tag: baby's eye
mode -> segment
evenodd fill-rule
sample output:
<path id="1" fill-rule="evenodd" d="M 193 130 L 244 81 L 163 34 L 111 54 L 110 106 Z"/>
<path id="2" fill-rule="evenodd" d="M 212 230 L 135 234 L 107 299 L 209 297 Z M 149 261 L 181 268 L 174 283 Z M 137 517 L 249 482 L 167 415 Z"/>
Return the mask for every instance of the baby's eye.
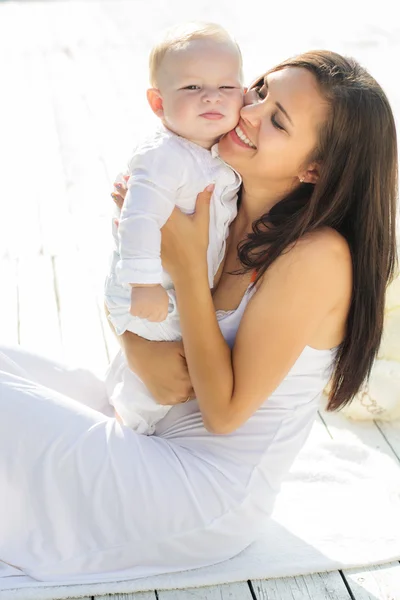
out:
<path id="1" fill-rule="evenodd" d="M 196 90 L 200 89 L 200 86 L 194 85 L 189 85 L 187 86 L 186 86 L 182 89 L 192 90 Z"/>
<path id="2" fill-rule="evenodd" d="M 236 87 L 234 86 L 220 86 L 220 89 L 236 89 Z"/>

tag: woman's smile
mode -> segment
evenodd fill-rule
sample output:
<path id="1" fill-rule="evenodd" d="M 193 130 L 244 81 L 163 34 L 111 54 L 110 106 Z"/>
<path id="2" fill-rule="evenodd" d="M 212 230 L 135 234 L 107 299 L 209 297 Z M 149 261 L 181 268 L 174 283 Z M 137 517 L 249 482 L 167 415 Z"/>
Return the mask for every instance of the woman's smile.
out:
<path id="1" fill-rule="evenodd" d="M 234 130 L 230 131 L 228 135 L 229 135 L 233 142 L 239 146 L 254 150 L 256 147 L 251 141 L 240 127 L 239 124 Z"/>

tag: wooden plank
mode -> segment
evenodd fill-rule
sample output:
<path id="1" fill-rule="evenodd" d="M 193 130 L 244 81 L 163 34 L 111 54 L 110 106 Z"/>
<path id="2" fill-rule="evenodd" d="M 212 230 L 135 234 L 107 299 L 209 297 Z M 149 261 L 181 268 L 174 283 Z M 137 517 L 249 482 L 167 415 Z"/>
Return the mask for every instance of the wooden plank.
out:
<path id="1" fill-rule="evenodd" d="M 400 461 L 400 420 L 390 422 L 376 421 L 376 426 L 380 431 L 385 438 L 395 454 Z"/>
<path id="2" fill-rule="evenodd" d="M 1 208 L 0 231 L 0 242 L 1 256 L 14 256 L 29 255 L 41 252 L 41 233 L 37 193 L 34 183 L 37 150 L 35 146 L 34 123 L 36 117 L 30 110 L 28 99 L 32 91 L 32 82 L 29 75 L 29 62 L 16 53 L 7 54 L 7 59 L 1 61 L 2 80 L 7 82 L 7 88 L 13 92 L 0 95 L 0 163 L 1 167 L 0 188 Z"/>
<path id="3" fill-rule="evenodd" d="M 46 14 L 50 16 L 52 20 L 51 24 L 56 42 L 55 47 L 63 48 L 70 47 L 85 46 L 91 49 L 95 52 L 105 44 L 110 45 L 118 43 L 119 39 L 117 30 L 109 20 L 104 19 L 101 7 L 102 1 L 68 1 L 70 2 L 46 3 Z M 115 4 L 114 0 L 111 0 L 113 5 L 113 9 L 117 11 L 120 9 Z"/>
<path id="4" fill-rule="evenodd" d="M 57 360 L 62 360 L 63 356 L 59 323 L 57 298 L 56 297 L 53 267 L 51 258 L 44 256 L 34 256 L 30 258 L 21 258 L 18 262 L 17 274 L 19 301 L 19 321 L 20 343 L 27 348 L 51 357 Z"/>
<path id="5" fill-rule="evenodd" d="M 101 254 L 107 247 L 107 242 L 110 238 L 112 203 L 110 197 L 112 187 L 106 173 L 103 160 L 100 154 L 97 125 L 94 121 L 82 93 L 81 83 L 77 77 L 75 60 L 69 47 L 63 52 L 54 52 L 47 56 L 46 65 L 51 83 L 50 93 L 60 142 L 60 148 L 67 189 L 67 200 L 72 222 L 74 247 L 92 256 Z"/>
<path id="6" fill-rule="evenodd" d="M 350 600 L 351 597 L 347 589 L 339 572 L 323 572 L 305 576 L 285 577 L 280 579 L 258 580 L 253 580 L 252 585 L 256 599 L 259 600 Z"/>
<path id="7" fill-rule="evenodd" d="M 17 261 L 10 259 L 0 259 L 0 278 L 2 291 L 0 295 L 0 335 L 2 344 L 16 345 L 19 341 L 19 334 L 18 330 L 19 314 L 18 294 L 17 283 Z"/>
<path id="8" fill-rule="evenodd" d="M 137 7 L 126 5 L 127 10 L 135 20 L 139 34 L 135 36 L 132 29 L 130 37 L 132 44 L 128 46 L 122 38 L 120 30 L 104 11 L 108 4 L 98 3 L 95 10 L 91 10 L 87 24 L 88 29 L 97 30 L 100 41 L 93 43 L 70 44 L 70 52 L 75 64 L 75 70 L 82 96 L 85 100 L 93 121 L 96 125 L 97 139 L 100 145 L 101 153 L 110 181 L 114 180 L 116 174 L 124 169 L 137 139 L 151 130 L 158 121 L 148 106 L 145 93 L 148 86 L 148 64 L 144 40 L 146 32 L 137 20 Z M 124 4 L 120 3 L 117 12 L 114 6 L 108 5 L 111 11 L 123 15 Z M 74 27 L 76 22 L 72 21 L 66 27 Z"/>
<path id="9" fill-rule="evenodd" d="M 159 600 L 252 600 L 252 595 L 248 584 L 244 582 L 227 584 L 216 586 L 212 586 L 197 588 L 192 588 L 181 590 L 157 590 L 157 595 Z"/>
<path id="10" fill-rule="evenodd" d="M 96 104 L 97 100 L 90 92 L 91 69 L 83 70 L 81 51 L 77 47 L 72 38 L 68 38 L 62 52 L 56 51 L 47 56 L 47 66 L 52 86 L 52 94 L 55 118 L 60 139 L 62 159 L 66 176 L 68 200 L 73 220 L 74 247 L 84 255 L 91 268 L 91 275 L 98 285 L 97 298 L 101 324 L 109 359 L 114 356 L 118 348 L 118 343 L 113 335 L 103 314 L 102 284 L 107 269 L 111 247 L 111 216 L 113 205 L 109 195 L 111 188 L 101 153 L 102 146 L 100 140 L 104 126 L 96 117 L 87 96 Z M 113 86 L 111 66 L 107 73 L 102 66 L 101 85 Z M 104 58 L 100 47 L 89 62 L 96 61 L 96 72 Z M 64 28 L 68 31 L 74 27 L 73 14 L 65 15 Z M 93 22 L 87 22 L 88 26 L 97 28 L 96 15 Z M 103 118 L 108 122 L 111 112 L 106 119 L 106 113 Z M 90 51 L 86 47 L 86 54 L 90 56 Z M 114 111 L 121 112 L 118 107 L 114 107 Z M 107 48 L 103 54 L 109 53 Z"/>
<path id="11" fill-rule="evenodd" d="M 72 230 L 71 217 L 67 201 L 65 175 L 60 150 L 60 144 L 53 109 L 49 79 L 43 54 L 40 50 L 31 53 L 24 59 L 29 71 L 26 78 L 29 86 L 29 100 L 27 110 L 30 123 L 30 135 L 32 146 L 30 150 L 30 173 L 26 185 L 22 186 L 28 201 L 31 193 L 36 197 L 41 237 L 42 253 L 50 255 L 54 255 L 69 249 L 71 244 Z"/>
<path id="12" fill-rule="evenodd" d="M 306 443 L 308 444 L 312 443 L 316 443 L 329 440 L 332 437 L 329 432 L 327 428 L 325 423 L 321 417 L 319 411 L 316 417 L 309 437 Z"/>
<path id="13" fill-rule="evenodd" d="M 348 585 L 356 600 L 400 600 L 400 565 L 397 561 L 386 565 L 376 566 L 352 570 L 344 570 L 343 573 Z"/>
<path id="14" fill-rule="evenodd" d="M 129 3 L 121 2 L 117 12 L 111 3 L 102 3 L 101 8 L 105 13 L 109 22 L 113 22 L 118 34 L 119 44 L 114 43 L 103 49 L 101 60 L 107 71 L 109 79 L 117 93 L 119 102 L 126 117 L 125 134 L 129 142 L 130 146 L 126 148 L 129 154 L 136 140 L 151 131 L 158 122 L 158 118 L 154 116 L 148 104 L 146 96 L 146 90 L 149 86 L 148 56 L 154 43 L 160 39 L 160 31 L 154 24 L 155 12 L 151 10 L 152 27 L 143 27 L 143 14 L 140 20 L 137 19 L 137 9 Z"/>
<path id="15" fill-rule="evenodd" d="M 0 227 L 1 246 L 14 256 L 46 252 L 51 255 L 67 238 L 67 227 L 64 178 L 60 159 L 58 138 L 48 88 L 48 82 L 44 68 L 42 46 L 48 46 L 51 28 L 47 26 L 46 12 L 39 4 L 33 9 L 27 5 L 8 11 L 8 30 L 14 38 L 6 49 L 1 43 L 0 52 L 8 58 L 2 61 L 2 76 L 12 90 L 13 94 L 2 94 L 0 101 L 0 162 L 3 175 L 0 179 L 0 196 L 4 202 Z M 14 31 L 18 31 L 24 39 L 19 40 Z M 57 227 L 56 223 L 62 223 L 63 227 Z"/>
<path id="16" fill-rule="evenodd" d="M 40 48 L 47 48 L 52 47 L 53 32 L 50 26 L 48 17 L 51 3 L 31 2 L 9 2 L 0 5 L 1 10 L 0 27 L 0 46 L 1 50 L 10 50 L 10 55 L 17 53 L 25 55 L 29 54 L 33 49 Z M 18 35 L 14 34 L 18 30 Z"/>
<path id="17" fill-rule="evenodd" d="M 56 287 L 58 296 L 60 321 L 63 347 L 66 361 L 94 370 L 97 374 L 103 374 L 108 363 L 106 349 L 95 292 L 90 277 L 90 268 L 84 258 L 78 254 L 73 254 L 69 256 L 55 257 L 54 262 Z"/>
<path id="18" fill-rule="evenodd" d="M 395 453 L 388 443 L 375 422 L 354 421 L 347 418 L 339 412 L 328 412 L 321 409 L 320 414 L 327 427 L 327 428 L 333 439 L 340 441 L 345 441 L 349 442 L 358 440 L 371 448 L 378 450 L 383 453 L 392 458 L 397 458 Z"/>
<path id="19" fill-rule="evenodd" d="M 116 594 L 110 594 L 98 596 L 94 596 L 92 600 L 156 600 L 156 596 L 155 592 L 138 592 L 140 593 Z M 71 599 L 74 600 L 76 599 Z"/>
<path id="20" fill-rule="evenodd" d="M 90 112 L 97 134 L 97 141 L 102 159 L 110 182 L 114 179 L 117 173 L 124 169 L 131 152 L 132 141 L 127 131 L 129 123 L 118 94 L 111 84 L 106 70 L 100 60 L 98 54 L 108 52 L 103 48 L 94 52 L 86 46 L 81 46 L 73 49 L 73 55 L 75 71 L 80 89 Z"/>

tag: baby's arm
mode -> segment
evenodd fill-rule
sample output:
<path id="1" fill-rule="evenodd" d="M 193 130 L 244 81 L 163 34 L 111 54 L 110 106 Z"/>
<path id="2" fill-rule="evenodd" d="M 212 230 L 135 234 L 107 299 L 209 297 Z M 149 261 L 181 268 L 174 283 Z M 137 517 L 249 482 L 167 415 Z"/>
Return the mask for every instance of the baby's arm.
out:
<path id="1" fill-rule="evenodd" d="M 120 260 L 116 267 L 117 275 L 120 283 L 131 285 L 131 314 L 152 321 L 163 321 L 168 313 L 168 294 L 162 286 L 162 267 L 160 255 L 161 239 L 161 228 L 170 216 L 175 204 L 175 198 L 179 182 L 161 158 L 164 154 L 159 148 L 134 156 L 130 164 L 130 178 L 128 182 L 128 191 L 121 214 L 118 232 L 119 240 Z"/>

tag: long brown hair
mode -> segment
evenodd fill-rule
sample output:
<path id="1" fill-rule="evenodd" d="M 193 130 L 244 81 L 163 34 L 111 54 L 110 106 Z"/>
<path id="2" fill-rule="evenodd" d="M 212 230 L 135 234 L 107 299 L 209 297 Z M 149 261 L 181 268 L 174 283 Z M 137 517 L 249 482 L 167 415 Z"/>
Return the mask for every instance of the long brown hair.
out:
<path id="1" fill-rule="evenodd" d="M 319 161 L 321 166 L 319 179 L 316 184 L 303 183 L 252 224 L 252 233 L 238 245 L 239 257 L 245 271 L 257 269 L 256 283 L 276 258 L 291 247 L 302 236 L 324 226 L 332 227 L 343 235 L 349 244 L 353 265 L 353 289 L 345 337 L 336 354 L 329 396 L 328 410 L 333 411 L 349 403 L 362 385 L 368 379 L 382 336 L 386 287 L 393 277 L 396 266 L 395 224 L 397 191 L 397 147 L 395 123 L 387 97 L 377 82 L 355 60 L 327 51 L 312 51 L 284 61 L 268 73 L 291 67 L 304 68 L 314 74 L 322 94 L 330 106 L 329 117 L 319 133 L 319 142 L 308 162 Z M 259 82 L 251 86 L 263 85 Z"/>

